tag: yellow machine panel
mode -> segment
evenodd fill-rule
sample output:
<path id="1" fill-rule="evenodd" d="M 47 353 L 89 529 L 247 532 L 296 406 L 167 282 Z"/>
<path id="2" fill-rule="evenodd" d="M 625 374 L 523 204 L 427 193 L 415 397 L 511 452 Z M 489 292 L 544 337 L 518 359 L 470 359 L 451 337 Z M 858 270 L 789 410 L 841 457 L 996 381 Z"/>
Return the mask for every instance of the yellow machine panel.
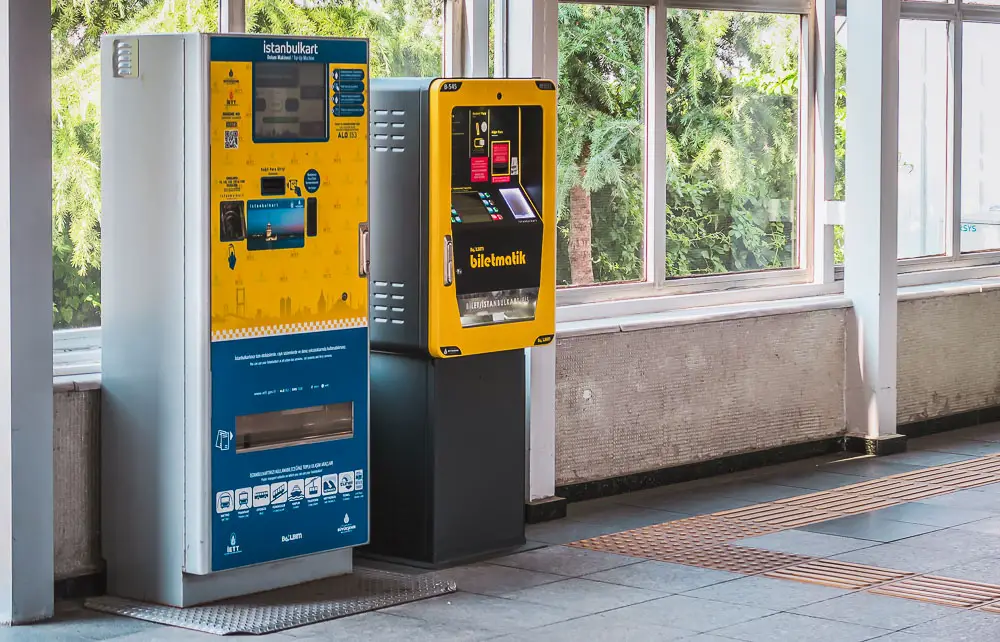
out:
<path id="1" fill-rule="evenodd" d="M 332 112 L 367 104 L 367 82 L 356 81 L 357 97 L 352 104 L 340 104 L 346 94 L 333 90 L 350 83 L 353 76 L 367 80 L 367 65 L 314 63 L 291 65 L 279 63 L 212 61 L 211 66 L 211 328 L 213 341 L 363 326 L 367 325 L 367 280 L 365 276 L 368 181 L 368 118 L 334 118 Z M 277 104 L 272 112 L 253 108 L 255 99 L 261 104 Z M 331 96 L 313 95 L 330 90 Z"/>
<path id="2" fill-rule="evenodd" d="M 431 82 L 429 92 L 428 334 L 427 349 L 432 356 L 442 358 L 513 350 L 551 343 L 555 329 L 555 237 L 556 233 L 555 170 L 556 91 L 552 81 L 529 79 L 441 79 Z"/>

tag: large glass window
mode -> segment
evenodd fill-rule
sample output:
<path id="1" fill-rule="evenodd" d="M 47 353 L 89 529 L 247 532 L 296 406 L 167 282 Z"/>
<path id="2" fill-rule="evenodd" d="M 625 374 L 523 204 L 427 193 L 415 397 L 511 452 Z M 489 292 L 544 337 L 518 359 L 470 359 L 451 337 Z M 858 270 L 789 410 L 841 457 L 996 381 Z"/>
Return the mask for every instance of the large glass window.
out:
<path id="1" fill-rule="evenodd" d="M 99 45 L 102 34 L 213 31 L 217 29 L 219 0 L 123 0 L 94 2 L 86 0 L 53 0 L 51 12 L 52 23 L 53 211 L 53 324 L 56 329 L 100 326 L 100 220 L 101 216 L 100 145 L 100 74 Z"/>
<path id="2" fill-rule="evenodd" d="M 949 89 L 948 84 L 948 23 L 940 21 L 901 20 L 900 25 L 899 87 L 898 234 L 898 258 L 907 258 L 943 254 L 945 250 L 945 229 L 947 216 L 948 130 Z"/>
<path id="3" fill-rule="evenodd" d="M 961 245 L 963 252 L 1000 249 L 1000 121 L 997 117 L 997 107 L 1000 103 L 1000 79 L 994 66 L 1000 55 L 1000 24 L 985 24 L 969 23 L 963 27 L 963 50 L 962 187 Z"/>
<path id="4" fill-rule="evenodd" d="M 670 10 L 667 16 L 667 161 L 666 264 L 668 277 L 793 267 L 797 265 L 797 231 L 800 16 L 712 11 Z"/>
<path id="5" fill-rule="evenodd" d="M 559 5 L 559 68 L 557 176 L 558 221 L 557 280 L 562 286 L 640 280 L 644 278 L 644 225 L 643 152 L 644 142 L 645 8 L 565 3 Z"/>
<path id="6" fill-rule="evenodd" d="M 947 21 L 900 20 L 898 192 L 898 258 L 912 258 L 944 254 L 948 216 L 949 120 L 949 30 Z M 835 134 L 835 200 L 843 200 L 846 194 L 847 106 L 847 19 L 838 16 L 835 25 L 836 44 L 834 116 Z M 844 263 L 843 239 L 845 230 L 838 228 L 834 250 L 836 263 Z"/>

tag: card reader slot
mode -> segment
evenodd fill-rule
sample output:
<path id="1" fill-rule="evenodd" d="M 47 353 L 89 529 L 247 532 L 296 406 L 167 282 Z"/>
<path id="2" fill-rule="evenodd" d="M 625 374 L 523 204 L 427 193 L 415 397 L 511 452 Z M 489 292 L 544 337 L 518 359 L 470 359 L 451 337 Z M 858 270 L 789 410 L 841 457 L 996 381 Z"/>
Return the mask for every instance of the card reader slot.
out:
<path id="1" fill-rule="evenodd" d="M 318 202 L 316 197 L 309 197 L 306 201 L 306 236 L 313 237 L 317 236 L 318 230 Z"/>
<path id="2" fill-rule="evenodd" d="M 284 176 L 265 176 L 261 178 L 261 196 L 283 196 L 286 192 L 286 181 Z"/>

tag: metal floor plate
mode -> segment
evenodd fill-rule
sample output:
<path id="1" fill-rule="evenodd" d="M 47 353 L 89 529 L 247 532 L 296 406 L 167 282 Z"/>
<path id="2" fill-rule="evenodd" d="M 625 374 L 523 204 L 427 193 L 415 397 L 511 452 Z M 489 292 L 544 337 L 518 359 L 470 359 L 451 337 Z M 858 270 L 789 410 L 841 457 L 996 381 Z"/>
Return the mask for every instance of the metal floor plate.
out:
<path id="1" fill-rule="evenodd" d="M 180 609 L 107 596 L 89 599 L 84 603 L 88 609 L 219 635 L 244 634 L 265 634 L 370 611 L 450 593 L 456 591 L 456 583 L 438 578 L 435 574 L 406 575 L 369 569 L 358 569 L 352 574 L 205 605 Z"/>

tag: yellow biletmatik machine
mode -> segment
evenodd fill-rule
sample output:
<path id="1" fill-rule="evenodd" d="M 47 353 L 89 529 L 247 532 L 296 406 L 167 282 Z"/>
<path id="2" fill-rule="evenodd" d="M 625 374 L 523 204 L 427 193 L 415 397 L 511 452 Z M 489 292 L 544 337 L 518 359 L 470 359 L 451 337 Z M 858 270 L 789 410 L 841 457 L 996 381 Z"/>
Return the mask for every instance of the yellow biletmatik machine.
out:
<path id="1" fill-rule="evenodd" d="M 351 572 L 353 548 L 368 541 L 368 43 L 364 40 L 267 36 L 182 34 L 104 37 L 102 46 L 103 214 L 103 534 L 109 594 L 181 607 Z"/>
<path id="2" fill-rule="evenodd" d="M 371 135 L 371 218 L 372 468 L 378 480 L 372 491 L 372 539 L 369 552 L 435 566 L 465 560 L 522 545 L 524 540 L 526 348 L 552 343 L 554 331 L 555 189 L 555 86 L 551 81 L 532 79 L 378 79 L 372 84 Z"/>

